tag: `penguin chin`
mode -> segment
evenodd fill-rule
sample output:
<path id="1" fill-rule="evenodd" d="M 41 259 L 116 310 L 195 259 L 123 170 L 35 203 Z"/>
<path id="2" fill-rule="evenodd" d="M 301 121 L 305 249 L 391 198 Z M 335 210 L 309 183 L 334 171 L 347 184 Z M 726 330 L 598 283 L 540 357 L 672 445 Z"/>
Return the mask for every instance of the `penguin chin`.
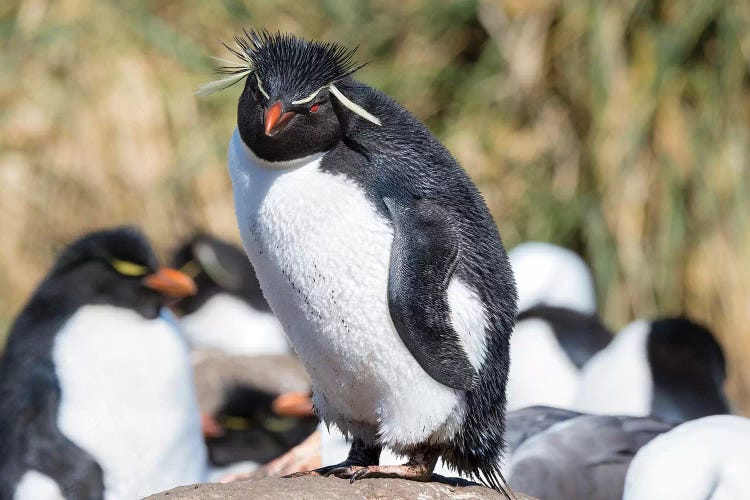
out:
<path id="1" fill-rule="evenodd" d="M 303 156 L 286 160 L 282 159 L 275 159 L 271 160 L 264 158 L 265 153 L 260 153 L 248 145 L 246 141 L 241 137 L 241 131 L 232 138 L 232 147 L 236 154 L 243 155 L 237 150 L 237 145 L 241 144 L 241 149 L 247 159 L 250 163 L 264 168 L 278 170 L 297 168 L 308 164 L 322 157 L 328 150 L 317 152 L 308 153 Z M 257 149 L 261 149 L 256 142 L 254 146 Z"/>
<path id="2" fill-rule="evenodd" d="M 160 314 L 161 309 L 161 305 L 157 304 L 145 304 L 136 310 L 140 315 L 149 320 L 156 319 Z"/>

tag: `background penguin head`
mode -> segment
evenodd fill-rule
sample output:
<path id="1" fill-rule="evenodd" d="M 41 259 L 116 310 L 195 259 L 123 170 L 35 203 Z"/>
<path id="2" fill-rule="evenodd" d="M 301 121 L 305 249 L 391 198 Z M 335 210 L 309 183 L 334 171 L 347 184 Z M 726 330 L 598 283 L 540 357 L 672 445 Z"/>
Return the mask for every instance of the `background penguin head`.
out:
<path id="1" fill-rule="evenodd" d="M 654 383 L 654 389 L 652 413 L 668 421 L 680 421 L 698 418 L 708 415 L 730 413 L 730 409 L 722 389 L 726 378 L 726 365 L 722 348 L 713 335 L 707 328 L 684 317 L 658 319 L 652 323 L 647 342 L 647 355 Z"/>
<path id="2" fill-rule="evenodd" d="M 289 34 L 261 32 L 245 32 L 245 37 L 236 37 L 240 50 L 234 51 L 235 55 L 248 62 L 252 70 L 248 75 L 238 106 L 238 129 L 243 142 L 260 158 L 270 161 L 286 161 L 329 150 L 342 138 L 342 128 L 337 115 L 337 104 L 341 104 L 372 121 L 379 122 L 371 115 L 345 97 L 334 83 L 351 79 L 349 75 L 360 68 L 353 60 L 354 51 L 336 44 L 308 41 Z"/>
<path id="3" fill-rule="evenodd" d="M 162 306 L 179 298 L 194 294 L 197 288 L 192 279 L 183 273 L 172 269 L 160 267 L 158 261 L 145 237 L 134 228 L 123 227 L 115 229 L 93 232 L 70 244 L 59 257 L 40 289 L 62 296 L 79 304 L 106 304 L 135 310 L 148 319 L 157 317 Z"/>
<path id="4" fill-rule="evenodd" d="M 198 290 L 196 294 L 185 298 L 174 306 L 175 311 L 180 315 L 190 314 L 198 309 L 212 297 L 220 293 L 227 293 L 238 297 L 246 301 L 254 308 L 260 311 L 270 311 L 261 289 L 253 268 L 243 250 L 230 243 L 205 234 L 196 234 L 174 252 L 171 262 L 172 266 L 191 277 L 196 283 Z"/>

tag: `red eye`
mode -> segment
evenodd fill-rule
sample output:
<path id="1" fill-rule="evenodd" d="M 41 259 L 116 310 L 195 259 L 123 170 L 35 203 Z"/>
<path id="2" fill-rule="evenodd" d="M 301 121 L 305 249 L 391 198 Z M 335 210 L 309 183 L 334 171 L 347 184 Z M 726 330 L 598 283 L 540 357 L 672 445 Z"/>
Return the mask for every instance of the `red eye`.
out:
<path id="1" fill-rule="evenodd" d="M 316 104 L 318 103 L 314 104 L 309 108 L 309 109 L 311 113 L 315 113 L 319 110 L 320 106 L 320 104 Z"/>

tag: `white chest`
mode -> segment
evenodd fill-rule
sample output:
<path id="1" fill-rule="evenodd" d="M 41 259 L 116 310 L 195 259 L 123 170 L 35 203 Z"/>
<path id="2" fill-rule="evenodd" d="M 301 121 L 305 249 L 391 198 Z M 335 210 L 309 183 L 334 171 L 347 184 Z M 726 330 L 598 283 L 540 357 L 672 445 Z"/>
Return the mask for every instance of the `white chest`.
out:
<path id="1" fill-rule="evenodd" d="M 53 358 L 62 393 L 57 425 L 66 436 L 93 456 L 103 469 L 107 499 L 134 498 L 179 485 L 200 481 L 205 474 L 206 458 L 200 429 L 199 414 L 192 382 L 192 371 L 186 346 L 172 323 L 162 318 L 148 321 L 133 311 L 107 306 L 84 306 L 69 320 L 55 339 Z"/>
<path id="2" fill-rule="evenodd" d="M 221 293 L 212 297 L 197 310 L 181 319 L 182 326 L 191 343 L 195 347 L 217 348 L 231 355 L 246 355 L 287 354 L 289 350 L 287 339 L 279 322 L 270 312 L 259 311 L 254 309 L 244 301 L 232 295 Z"/>
<path id="3" fill-rule="evenodd" d="M 265 295 L 310 374 L 314 387 L 316 404 L 324 419 L 335 422 L 345 431 L 356 430 L 360 424 L 378 427 L 385 443 L 418 443 L 461 418 L 462 395 L 428 376 L 409 353 L 392 324 L 387 305 L 388 274 L 393 230 L 354 182 L 343 176 L 323 173 L 318 169 L 320 158 L 311 158 L 284 169 L 275 168 L 254 157 L 235 132 L 229 151 L 229 167 L 232 178 L 238 223 L 245 248 L 254 266 Z"/>
<path id="4" fill-rule="evenodd" d="M 511 363 L 507 388 L 508 411 L 536 405 L 545 405 L 563 408 L 572 408 L 580 377 L 579 370 L 569 359 L 557 340 L 553 330 L 547 322 L 535 318 L 518 322 L 511 338 Z"/>
<path id="5" fill-rule="evenodd" d="M 584 412 L 617 415 L 645 416 L 650 414 L 653 391 L 653 382 L 647 356 L 647 343 L 650 326 L 648 322 L 640 320 L 632 323 L 618 333 L 610 344 L 591 358 L 582 368 L 580 382 L 575 399 L 574 409 Z"/>

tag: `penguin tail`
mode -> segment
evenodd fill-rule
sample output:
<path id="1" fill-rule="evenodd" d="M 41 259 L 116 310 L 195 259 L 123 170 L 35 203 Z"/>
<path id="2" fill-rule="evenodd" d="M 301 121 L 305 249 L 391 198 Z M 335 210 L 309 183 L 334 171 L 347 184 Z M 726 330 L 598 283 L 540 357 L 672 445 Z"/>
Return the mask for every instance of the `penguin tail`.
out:
<path id="1" fill-rule="evenodd" d="M 498 465 L 494 465 L 489 467 L 480 467 L 472 476 L 476 478 L 481 483 L 500 493 L 508 500 L 514 500 L 515 498 L 506 481 Z"/>

